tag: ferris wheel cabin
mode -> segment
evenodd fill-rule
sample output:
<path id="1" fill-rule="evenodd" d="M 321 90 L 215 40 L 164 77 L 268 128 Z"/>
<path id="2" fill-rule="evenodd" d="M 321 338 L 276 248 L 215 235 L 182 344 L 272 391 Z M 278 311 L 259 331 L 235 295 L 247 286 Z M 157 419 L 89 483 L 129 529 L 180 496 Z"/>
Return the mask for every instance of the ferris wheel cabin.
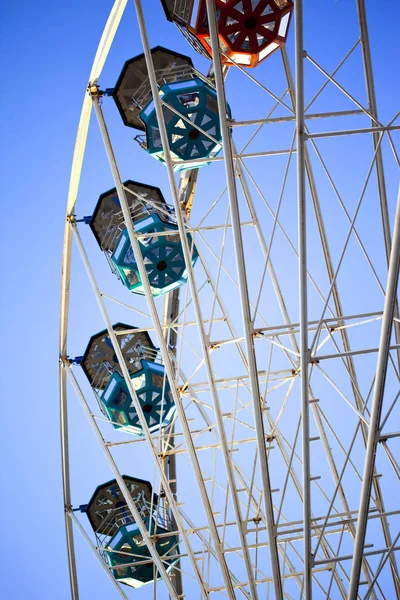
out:
<path id="1" fill-rule="evenodd" d="M 215 157 L 222 148 L 222 137 L 220 127 L 216 91 L 210 80 L 195 70 L 190 58 L 158 46 L 151 51 L 153 59 L 160 97 L 163 103 L 163 111 L 172 158 L 174 162 L 174 171 L 200 167 L 209 163 L 208 159 Z M 164 163 L 165 159 L 154 102 L 152 96 L 144 54 L 126 61 L 113 92 L 113 96 L 125 125 L 144 131 L 144 135 L 140 135 L 135 138 L 147 152 Z M 231 111 L 227 104 L 227 117 L 231 118 Z"/>
<path id="2" fill-rule="evenodd" d="M 102 555 L 107 565 L 113 567 L 112 572 L 115 579 L 120 582 L 132 587 L 137 588 L 154 581 L 154 566 L 148 549 L 116 480 L 111 480 L 97 487 L 88 504 L 81 507 L 82 511 L 86 513 L 92 528 L 95 534 L 98 547 L 103 549 Z M 153 492 L 150 482 L 124 475 L 123 479 L 134 502 L 138 512 L 150 536 L 156 536 L 155 547 L 167 571 L 171 570 L 178 559 L 179 552 L 177 535 L 167 535 L 173 530 L 171 522 L 166 510 L 159 502 L 158 496 Z"/>
<path id="3" fill-rule="evenodd" d="M 285 43 L 287 38 L 293 6 L 292 0 L 215 0 L 217 14 L 218 30 L 222 62 L 227 65 L 237 64 L 243 67 L 255 67 Z M 212 52 L 206 6 L 206 1 L 184 0 L 177 2 L 173 0 L 161 0 L 167 19 L 174 22 L 195 49 L 203 54 L 212 57 Z"/>
<path id="4" fill-rule="evenodd" d="M 175 412 L 175 406 L 164 367 L 158 360 L 158 352 L 147 332 L 135 332 L 135 327 L 122 323 L 118 323 L 112 327 L 116 334 L 132 383 L 143 411 L 147 426 L 151 433 L 168 426 L 171 422 Z M 134 404 L 125 381 L 107 330 L 103 330 L 90 338 L 89 343 L 80 363 L 98 399 L 102 409 L 113 424 L 114 428 L 123 430 L 138 435 L 143 435 L 142 427 Z"/>
<path id="5" fill-rule="evenodd" d="M 138 237 L 143 260 L 153 296 L 158 296 L 172 291 L 187 281 L 187 274 L 179 232 L 175 222 L 173 208 L 167 204 L 159 188 L 129 180 L 124 183 L 128 205 L 135 231 L 142 237 Z M 90 222 L 90 226 L 113 271 L 130 291 L 144 295 L 144 289 L 141 277 L 125 225 L 122 211 L 115 188 L 100 195 Z M 192 266 L 199 256 L 189 233 L 187 237 L 192 253 Z"/>

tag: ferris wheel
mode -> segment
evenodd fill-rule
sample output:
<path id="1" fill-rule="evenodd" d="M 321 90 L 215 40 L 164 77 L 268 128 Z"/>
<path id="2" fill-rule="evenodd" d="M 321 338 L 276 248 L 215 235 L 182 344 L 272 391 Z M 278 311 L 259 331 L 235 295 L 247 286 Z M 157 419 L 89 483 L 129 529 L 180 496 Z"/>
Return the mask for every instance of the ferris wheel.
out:
<path id="1" fill-rule="evenodd" d="M 378 112 L 370 42 L 377 39 L 388 18 L 362 0 L 343 3 L 289 0 L 162 0 L 159 6 L 177 46 L 149 45 L 148 30 L 155 4 L 133 0 L 142 49 L 133 56 L 125 37 L 118 44 L 111 70 L 104 68 L 126 18 L 126 0 L 115 0 L 104 30 L 85 91 L 70 179 L 64 236 L 60 322 L 60 405 L 63 488 L 71 599 L 79 599 L 88 580 L 96 581 L 107 598 L 175 599 L 392 599 L 400 597 L 397 557 L 400 547 L 400 467 L 399 463 L 400 321 L 397 295 L 400 262 L 399 113 L 388 76 Z M 104 146 L 107 170 L 96 164 L 84 175 L 94 147 Z M 98 128 L 88 131 L 92 111 Z M 78 191 L 85 176 L 84 198 Z"/>

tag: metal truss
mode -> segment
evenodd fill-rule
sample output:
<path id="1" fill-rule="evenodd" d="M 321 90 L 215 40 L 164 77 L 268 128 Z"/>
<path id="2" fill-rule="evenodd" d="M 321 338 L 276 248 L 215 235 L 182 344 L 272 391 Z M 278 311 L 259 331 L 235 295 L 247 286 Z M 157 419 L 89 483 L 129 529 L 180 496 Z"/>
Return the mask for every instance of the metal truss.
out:
<path id="1" fill-rule="evenodd" d="M 100 567 L 110 581 L 110 596 L 132 597 L 115 580 L 84 520 L 73 510 L 83 499 L 72 497 L 69 453 L 76 440 L 69 430 L 68 408 L 75 395 L 139 528 L 151 557 L 139 564 L 153 564 L 157 582 L 139 592 L 146 598 L 337 599 L 400 598 L 397 554 L 400 549 L 400 466 L 398 461 L 400 377 L 400 322 L 398 308 L 398 283 L 400 260 L 400 197 L 393 196 L 393 181 L 400 165 L 398 151 L 399 111 L 382 122 L 378 113 L 364 0 L 356 0 L 351 9 L 358 24 L 349 48 L 337 41 L 341 56 L 333 70 L 313 43 L 305 26 L 311 8 L 296 0 L 293 28 L 294 48 L 282 48 L 274 59 L 276 81 L 266 76 L 263 64 L 251 72 L 238 65 L 222 68 L 214 1 L 206 0 L 214 62 L 211 71 L 217 92 L 223 151 L 207 168 L 183 171 L 177 179 L 169 147 L 162 102 L 158 91 L 141 0 L 133 0 L 160 131 L 168 177 L 170 202 L 174 205 L 189 282 L 162 300 L 153 298 L 139 244 L 140 235 L 134 229 L 115 154 L 118 136 L 108 130 L 99 78 L 127 3 L 116 0 L 100 41 L 85 94 L 72 167 L 65 226 L 62 269 L 60 324 L 60 414 L 65 523 L 72 600 L 80 599 L 74 540 L 77 531 L 94 554 L 93 573 Z M 75 216 L 79 211 L 78 191 L 92 107 L 95 114 L 145 293 L 143 300 L 97 275 L 101 258 L 89 251 L 89 234 Z M 75 320 L 70 308 L 70 285 L 74 277 L 72 250 L 73 240 L 87 275 L 145 434 L 141 438 L 122 434 L 105 418 L 83 376 L 70 358 L 82 349 L 70 348 L 67 335 Z M 124 361 L 110 315 L 117 310 L 153 337 L 160 350 L 177 410 L 172 426 L 151 435 Z M 139 457 L 146 465 L 155 490 L 163 497 L 175 530 L 162 535 L 179 535 L 179 560 L 168 573 L 122 478 L 122 463 L 134 466 Z M 225 107 L 232 80 L 249 103 L 247 118 L 227 119 Z M 259 114 L 249 101 L 254 92 L 262 101 L 266 114 Z M 200 256 L 194 268 L 188 233 Z M 341 75 L 350 65 L 355 83 Z"/>

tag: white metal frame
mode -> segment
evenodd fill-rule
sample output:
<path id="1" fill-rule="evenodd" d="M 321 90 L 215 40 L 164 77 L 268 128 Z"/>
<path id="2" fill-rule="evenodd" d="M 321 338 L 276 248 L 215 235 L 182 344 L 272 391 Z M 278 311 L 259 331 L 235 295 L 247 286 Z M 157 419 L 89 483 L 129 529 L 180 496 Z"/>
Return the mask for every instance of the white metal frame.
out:
<path id="1" fill-rule="evenodd" d="M 97 83 L 127 1 L 116 0 L 105 28 L 93 66 L 83 104 L 70 181 L 64 237 L 60 321 L 60 406 L 62 462 L 66 533 L 72 600 L 79 599 L 73 523 L 96 554 L 96 547 L 73 512 L 70 492 L 67 378 L 74 388 L 171 598 L 179 598 L 186 593 L 180 572 L 168 574 L 129 494 L 111 451 L 113 445 L 134 446 L 134 442 L 106 442 L 68 360 L 67 343 L 72 237 L 76 242 L 129 390 L 136 407 L 154 465 L 183 548 L 182 559 L 188 559 L 201 597 L 223 593 L 232 599 L 239 595 L 256 600 L 263 586 L 279 600 L 292 597 L 284 588 L 293 580 L 306 600 L 313 597 L 384 598 L 380 580 L 386 564 L 390 565 L 393 593 L 400 595 L 400 584 L 396 555 L 400 531 L 391 535 L 390 524 L 400 511 L 386 510 L 376 459 L 381 443 L 383 459 L 399 485 L 400 466 L 388 443 L 400 436 L 397 431 L 386 432 L 400 394 L 383 403 L 387 373 L 399 385 L 400 333 L 397 292 L 400 258 L 400 199 L 399 195 L 392 242 L 382 142 L 388 140 L 397 167 L 400 160 L 391 134 L 400 128 L 394 119 L 383 125 L 378 118 L 364 0 L 355 0 L 361 35 L 332 74 L 307 53 L 304 46 L 302 0 L 297 0 L 294 18 L 296 71 L 294 82 L 286 49 L 280 50 L 288 89 L 280 97 L 239 65 L 238 69 L 276 102 L 266 118 L 234 122 L 226 119 L 225 74 L 218 59 L 214 68 L 224 155 L 209 162 L 224 160 L 229 206 L 225 223 L 203 226 L 206 213 L 197 227 L 187 221 L 191 208 L 181 204 L 195 196 L 197 171 L 181 175 L 179 187 L 176 181 L 171 154 L 140 0 L 134 1 L 162 142 L 188 276 L 188 291 L 168 317 L 159 315 L 148 281 L 137 235 L 132 225 L 125 194 L 101 106 L 101 94 Z M 176 405 L 179 428 L 150 435 L 114 333 L 104 300 L 75 221 L 74 212 L 92 105 L 94 107 L 145 292 L 152 325 L 142 330 L 155 332 Z M 372 137 L 373 156 L 354 215 L 349 214 L 320 151 L 318 139 L 356 135 Z M 274 156 L 288 154 L 287 174 L 293 153 L 297 156 L 298 250 L 283 227 L 279 213 L 286 182 L 285 174 L 277 210 L 272 209 L 246 163 L 248 159 Z M 373 313 L 343 314 L 338 278 L 349 239 L 355 238 L 384 297 L 384 304 Z M 388 272 L 386 286 L 381 280 L 357 228 L 356 218 L 372 173 L 376 173 Z M 338 265 L 334 268 L 311 153 L 316 155 L 350 225 Z M 237 150 L 230 135 L 236 128 L 293 122 L 296 136 L 291 148 L 250 152 Z M 299 293 L 299 322 L 292 322 L 276 268 L 272 263 L 271 249 L 277 231 L 285 237 L 298 263 Z M 313 390 L 317 373 L 347 406 L 354 418 L 354 434 L 350 445 L 344 446 Z M 176 457 L 186 457 L 197 484 L 206 520 L 197 526 L 176 501 Z M 307 258 L 308 192 L 311 199 L 330 288 L 328 294 L 322 292 L 311 273 Z M 336 80 L 336 74 L 360 43 L 369 108 L 365 107 Z M 256 303 L 250 300 L 243 230 L 253 226 L 266 263 Z M 355 110 L 310 113 L 309 108 L 328 83 L 335 86 L 355 104 Z M 368 116 L 372 126 L 321 132 L 310 132 L 310 125 L 315 119 Z M 211 354 L 235 347 L 245 372 L 235 378 L 219 377 Z M 285 410 L 297 377 L 300 381 L 301 409 L 294 438 L 290 441 L 283 428 Z M 242 335 L 238 335 L 219 282 L 226 277 L 238 291 L 242 313 Z M 266 321 L 260 295 L 268 274 L 284 322 L 273 325 Z M 305 107 L 304 90 L 304 63 L 306 59 L 326 77 L 326 83 Z M 370 328 L 381 322 L 379 347 L 371 344 L 353 350 L 350 343 L 350 327 Z M 365 395 L 361 390 L 355 358 L 377 352 L 376 372 Z M 312 445 L 321 441 L 334 492 L 320 482 L 320 474 L 311 474 Z M 199 364 L 186 376 L 181 367 L 182 349 L 172 356 L 167 343 L 171 332 Z M 202 245 L 199 260 L 207 279 L 202 283 L 191 266 L 191 249 L 185 235 L 190 232 Z M 201 452 L 213 453 L 215 472 L 220 451 L 227 481 L 211 477 L 200 461 Z M 292 486 L 304 510 L 302 520 L 286 518 L 287 494 Z M 360 485 L 359 509 L 352 509 L 344 481 L 350 470 Z M 206 0 L 213 54 L 220 55 L 214 2 Z M 268 209 L 273 219 L 271 238 L 267 243 L 258 212 L 256 195 Z M 308 292 L 314 288 L 324 304 L 320 318 L 310 322 Z M 380 524 L 384 547 L 372 550 L 367 536 L 370 519 Z M 227 234 L 233 235 L 236 276 L 225 266 L 224 249 Z M 273 417 L 264 399 L 288 386 L 278 415 Z M 255 449 L 247 474 L 234 453 L 247 446 Z M 329 369 L 332 361 L 341 366 L 351 392 L 332 378 Z M 214 323 L 225 322 L 231 337 L 213 341 L 210 336 Z M 273 489 L 274 463 L 286 466 L 283 489 Z M 223 236 L 219 254 L 206 242 L 207 231 L 220 230 Z M 213 297 L 211 318 L 205 318 L 201 299 L 202 289 L 209 289 Z M 313 492 L 326 500 L 329 510 L 316 517 L 313 508 Z M 269 355 L 267 370 L 257 367 L 257 346 L 263 343 Z M 215 506 L 217 490 L 225 499 L 221 511 L 228 516 L 230 505 L 235 518 L 217 517 Z M 185 336 L 189 326 L 197 324 L 199 352 Z M 352 455 L 357 443 L 366 445 L 363 469 Z M 251 217 L 250 221 L 241 220 L 240 190 Z M 270 369 L 277 352 L 286 360 L 286 368 Z M 223 584 L 211 586 L 210 571 L 219 569 Z M 247 581 L 234 574 L 237 561 L 243 561 Z M 194 407 L 199 414 L 195 429 L 185 412 Z M 234 409 L 227 414 L 222 403 L 227 393 L 232 399 Z M 101 563 L 121 597 L 128 597 L 112 577 L 106 565 Z M 340 548 L 354 538 L 354 553 L 343 553 Z M 286 117 L 272 116 L 278 105 L 289 111 Z M 343 466 L 331 448 L 332 438 L 342 454 Z M 235 437 L 235 428 L 246 427 L 250 434 Z M 207 264 L 210 259 L 218 263 L 216 278 Z M 196 372 L 205 367 L 206 381 L 196 380 Z M 194 309 L 195 323 L 185 316 L 190 304 Z M 164 458 L 171 457 L 172 469 L 165 469 Z M 208 430 L 215 442 L 201 441 Z M 382 555 L 376 568 L 369 557 Z M 222 192 L 207 214 L 221 201 Z M 238 546 L 228 542 L 238 535 Z M 256 328 L 256 318 L 264 324 Z M 332 350 L 323 352 L 325 343 Z M 325 575 L 331 569 L 329 583 Z"/>

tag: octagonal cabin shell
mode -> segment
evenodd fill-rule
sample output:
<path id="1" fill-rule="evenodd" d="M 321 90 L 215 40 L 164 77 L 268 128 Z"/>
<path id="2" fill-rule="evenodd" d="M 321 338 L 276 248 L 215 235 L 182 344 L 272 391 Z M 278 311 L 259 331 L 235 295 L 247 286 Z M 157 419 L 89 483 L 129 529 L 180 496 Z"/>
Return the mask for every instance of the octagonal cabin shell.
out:
<path id="1" fill-rule="evenodd" d="M 293 6 L 292 0 L 215 0 L 217 15 L 220 45 L 221 49 L 227 56 L 221 56 L 222 63 L 229 65 L 236 63 L 243 67 L 255 67 L 285 43 L 287 38 Z M 172 0 L 161 0 L 168 19 L 175 22 L 193 47 L 198 50 L 197 45 L 193 38 L 198 41 L 207 55 L 212 56 L 211 46 L 205 0 L 201 0 L 197 3 L 192 0 L 183 0 L 177 3 Z M 198 5 L 197 11 L 193 10 Z"/>
<path id="2" fill-rule="evenodd" d="M 183 26 L 187 26 L 188 23 L 190 23 L 193 10 L 194 6 L 194 0 L 181 0 L 177 2 L 176 0 L 161 0 L 162 5 L 165 13 L 166 18 L 170 21 Z"/>
<path id="3" fill-rule="evenodd" d="M 211 57 L 209 53 L 196 36 L 192 33 L 192 28 L 187 26 L 191 22 L 194 5 L 194 0 L 179 0 L 178 2 L 175 0 L 161 0 L 162 5 L 167 19 L 175 24 L 179 30 L 194 50 L 203 55 L 205 58 L 210 59 Z"/>
<path id="4" fill-rule="evenodd" d="M 96 334 L 91 337 L 87 347 L 80 363 L 91 386 L 96 390 L 102 390 L 106 388 L 114 372 L 117 372 L 122 378 L 122 373 L 113 346 L 106 329 Z M 142 362 L 144 359 L 149 360 L 154 360 L 157 355 L 157 350 L 152 342 L 148 332 L 141 332 L 135 333 L 136 327 L 123 323 L 118 323 L 112 326 L 115 332 L 124 331 L 130 332 L 116 336 L 123 355 L 128 371 L 132 375 L 143 369 Z"/>
<path id="5" fill-rule="evenodd" d="M 164 367 L 159 364 L 142 360 L 143 369 L 132 375 L 131 380 L 141 406 L 148 427 L 151 433 L 170 425 L 176 409 Z M 125 381 L 118 373 L 114 373 L 107 387 L 101 396 L 101 400 L 107 413 L 115 428 L 139 435 L 143 435 L 143 431 L 136 411 L 135 404 L 131 397 Z"/>
<path id="6" fill-rule="evenodd" d="M 177 226 L 173 224 L 168 224 L 160 220 L 157 214 L 135 223 L 135 232 L 147 235 L 138 239 L 152 293 L 155 296 L 167 293 L 187 282 L 187 274 L 181 241 Z M 123 283 L 130 291 L 140 294 L 144 294 L 144 289 L 138 267 L 134 256 L 127 229 L 122 232 L 120 239 L 111 259 Z M 192 267 L 198 258 L 198 253 L 194 245 L 192 251 Z M 169 235 L 151 235 L 165 231 L 171 231 Z M 192 248 L 192 237 L 187 233 L 189 245 Z"/>
<path id="7" fill-rule="evenodd" d="M 222 148 L 222 143 L 216 91 L 209 81 L 196 77 L 182 81 L 162 85 L 159 92 L 162 99 L 168 106 L 162 105 L 172 159 L 186 161 L 183 163 L 174 165 L 175 171 L 200 167 L 209 164 L 208 159 L 216 156 Z M 139 115 L 146 126 L 146 150 L 161 162 L 165 162 L 158 122 L 154 103 L 152 99 Z M 231 117 L 230 108 L 227 104 L 227 118 Z"/>
<path id="8" fill-rule="evenodd" d="M 115 535 L 119 528 L 126 525 L 135 522 L 128 508 L 124 497 L 116 480 L 113 479 L 98 486 L 92 496 L 85 508 L 85 510 L 94 533 L 100 536 L 105 536 L 108 540 Z M 138 510 L 143 519 L 151 515 L 151 507 L 156 508 L 158 503 L 158 498 L 157 494 L 153 493 L 151 483 L 145 480 L 125 475 L 123 475 L 123 479 Z"/>
<path id="9" fill-rule="evenodd" d="M 113 576 L 118 581 L 136 589 L 154 581 L 154 566 L 148 549 L 136 524 L 133 523 L 120 528 L 105 548 L 105 555 L 110 566 L 127 565 L 117 569 L 112 569 Z M 155 547 L 168 573 L 177 561 L 179 552 L 177 534 L 163 537 L 156 538 Z M 169 532 L 168 530 L 158 524 L 151 517 L 143 519 L 147 529 L 152 536 L 160 536 Z M 135 562 L 142 563 L 149 557 L 149 563 L 137 566 L 131 564 Z"/>
<path id="10" fill-rule="evenodd" d="M 148 105 L 152 97 L 151 89 L 144 54 L 141 54 L 131 59 L 126 61 L 113 91 L 113 97 L 125 125 L 144 131 L 146 127 L 138 115 Z M 193 64 L 189 57 L 167 49 L 161 46 L 157 46 L 151 50 L 158 85 L 160 86 L 166 83 L 189 79 L 194 71 Z"/>
<path id="11" fill-rule="evenodd" d="M 124 218 L 118 197 L 116 188 L 114 187 L 100 195 L 90 222 L 90 227 L 101 249 L 109 256 L 114 252 L 122 232 L 125 228 Z M 157 214 L 162 221 L 169 222 L 173 222 L 173 208 L 167 204 L 161 191 L 158 187 L 130 180 L 123 182 L 123 186 L 131 191 L 125 193 L 126 198 L 131 215 L 133 224 L 134 223 L 152 214 Z"/>

